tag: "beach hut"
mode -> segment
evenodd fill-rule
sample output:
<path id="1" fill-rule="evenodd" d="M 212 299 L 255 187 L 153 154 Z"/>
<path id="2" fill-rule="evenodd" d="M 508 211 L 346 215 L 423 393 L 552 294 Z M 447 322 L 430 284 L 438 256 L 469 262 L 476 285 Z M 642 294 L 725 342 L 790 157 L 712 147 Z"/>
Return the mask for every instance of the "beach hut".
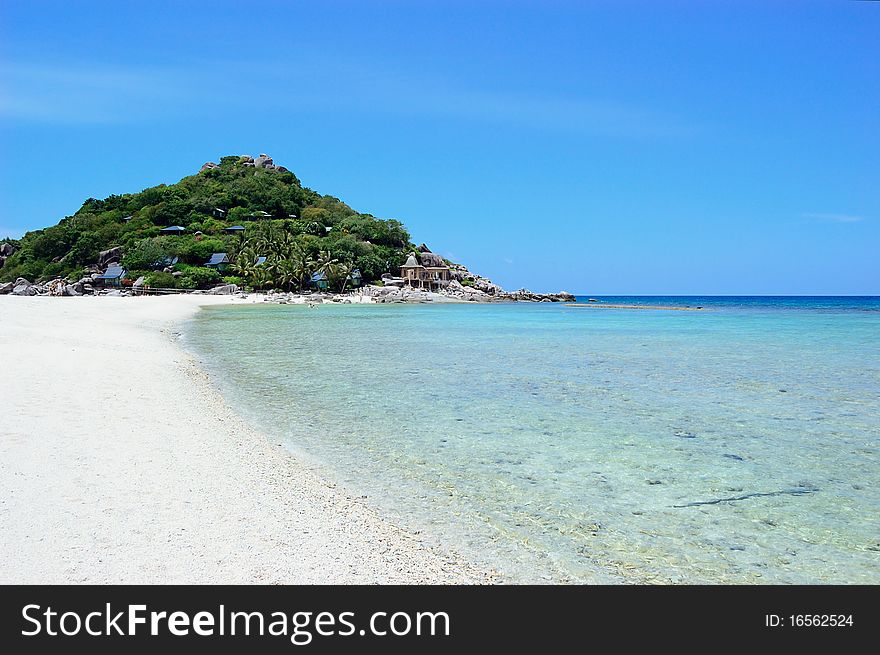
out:
<path id="1" fill-rule="evenodd" d="M 205 267 L 214 268 L 219 271 L 222 272 L 228 269 L 230 261 L 227 253 L 213 253 L 210 259 L 206 262 Z"/>
<path id="2" fill-rule="evenodd" d="M 179 262 L 179 257 L 175 256 L 167 256 L 157 261 L 154 266 L 157 268 L 162 268 L 171 267 L 175 265 Z"/>
<path id="3" fill-rule="evenodd" d="M 237 234 L 241 233 L 245 231 L 245 227 L 240 225 L 235 225 L 233 226 L 227 227 L 224 231 L 229 234 Z"/>
<path id="4" fill-rule="evenodd" d="M 122 266 L 109 266 L 104 273 L 95 278 L 98 283 L 108 286 L 120 287 L 126 272 Z"/>
<path id="5" fill-rule="evenodd" d="M 171 226 L 164 228 L 160 231 L 161 234 L 172 235 L 178 235 L 182 234 L 186 231 L 184 227 L 175 225 L 176 226 Z"/>
<path id="6" fill-rule="evenodd" d="M 328 289 L 329 283 L 327 277 L 325 273 L 320 271 L 312 274 L 310 281 L 310 285 L 320 290 L 324 290 Z"/>
<path id="7" fill-rule="evenodd" d="M 362 277 L 361 273 L 359 269 L 353 269 L 348 277 L 348 282 L 349 286 L 354 287 L 360 287 L 362 284 Z"/>

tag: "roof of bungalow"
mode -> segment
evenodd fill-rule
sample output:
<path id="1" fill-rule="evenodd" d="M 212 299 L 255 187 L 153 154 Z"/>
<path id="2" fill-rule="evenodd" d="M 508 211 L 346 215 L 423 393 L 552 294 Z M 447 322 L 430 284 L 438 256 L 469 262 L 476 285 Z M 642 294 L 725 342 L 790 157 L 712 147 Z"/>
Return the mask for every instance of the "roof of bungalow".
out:
<path id="1" fill-rule="evenodd" d="M 256 261 L 256 265 L 260 265 L 264 264 L 267 260 L 267 256 L 259 256 Z"/>
<path id="2" fill-rule="evenodd" d="M 322 271 L 312 273 L 311 280 L 313 282 L 326 281 L 328 276 Z"/>
<path id="3" fill-rule="evenodd" d="M 97 279 L 106 279 L 110 280 L 114 279 L 118 279 L 124 276 L 126 271 L 122 266 L 109 266 L 106 270 L 102 275 L 99 275 Z"/>
<path id="4" fill-rule="evenodd" d="M 423 268 L 416 260 L 415 256 L 412 254 L 410 254 L 402 268 Z"/>
<path id="5" fill-rule="evenodd" d="M 229 262 L 228 253 L 213 253 L 210 258 L 206 264 L 208 266 L 223 264 Z"/>
<path id="6" fill-rule="evenodd" d="M 172 266 L 178 263 L 180 257 L 174 256 L 167 256 L 156 261 L 156 265 L 163 266 Z"/>
<path id="7" fill-rule="evenodd" d="M 251 213 L 250 216 L 259 217 L 268 217 L 272 215 L 262 210 L 258 210 Z"/>
<path id="8" fill-rule="evenodd" d="M 132 219 L 132 215 L 129 215 L 122 218 L 123 221 L 128 221 Z"/>
<path id="9" fill-rule="evenodd" d="M 179 233 L 185 231 L 185 227 L 174 225 L 176 226 L 170 226 L 162 229 L 160 232 L 169 233 Z"/>
<path id="10" fill-rule="evenodd" d="M 243 226 L 239 225 L 236 225 L 225 228 L 226 233 L 227 232 L 240 231 L 244 231 L 246 228 Z"/>

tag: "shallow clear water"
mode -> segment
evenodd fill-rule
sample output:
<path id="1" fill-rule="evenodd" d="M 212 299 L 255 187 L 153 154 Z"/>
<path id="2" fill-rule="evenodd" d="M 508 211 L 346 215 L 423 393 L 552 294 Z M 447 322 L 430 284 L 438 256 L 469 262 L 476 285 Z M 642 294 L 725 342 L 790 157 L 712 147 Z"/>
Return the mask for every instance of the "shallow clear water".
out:
<path id="1" fill-rule="evenodd" d="M 573 308 L 555 304 L 318 306 L 262 305 L 206 308 L 192 323 L 186 338 L 235 408 L 292 448 L 317 458 L 331 475 L 416 529 L 522 581 L 879 583 L 880 571 L 880 298 L 605 298 L 609 302 L 704 306 L 701 312 L 651 311 Z"/>

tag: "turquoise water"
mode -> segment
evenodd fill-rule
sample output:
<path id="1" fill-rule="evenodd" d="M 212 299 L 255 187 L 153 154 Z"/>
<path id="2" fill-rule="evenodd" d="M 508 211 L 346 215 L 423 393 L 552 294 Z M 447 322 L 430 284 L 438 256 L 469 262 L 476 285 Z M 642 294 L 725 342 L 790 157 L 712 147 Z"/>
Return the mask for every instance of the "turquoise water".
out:
<path id="1" fill-rule="evenodd" d="M 519 581 L 806 583 L 880 583 L 880 298 L 606 298 L 607 302 L 704 306 L 701 312 L 651 311 L 574 308 L 555 304 L 318 306 L 265 305 L 208 307 L 191 323 L 186 339 L 234 407 L 271 435 L 320 462 L 327 473 L 428 538 L 451 546 Z"/>

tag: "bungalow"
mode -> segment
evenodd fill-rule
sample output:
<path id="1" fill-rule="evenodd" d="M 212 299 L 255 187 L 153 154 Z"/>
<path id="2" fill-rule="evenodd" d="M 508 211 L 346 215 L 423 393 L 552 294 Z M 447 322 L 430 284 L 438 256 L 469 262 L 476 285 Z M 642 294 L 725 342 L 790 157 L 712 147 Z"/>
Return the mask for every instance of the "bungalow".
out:
<path id="1" fill-rule="evenodd" d="M 271 218 L 271 214 L 261 210 L 253 212 L 246 217 L 253 220 L 265 219 L 266 218 Z"/>
<path id="2" fill-rule="evenodd" d="M 117 287 L 121 286 L 122 280 L 126 273 L 125 269 L 121 266 L 109 266 L 104 273 L 96 277 L 95 280 L 100 284 Z"/>
<path id="3" fill-rule="evenodd" d="M 245 231 L 245 227 L 240 225 L 236 225 L 225 228 L 224 231 L 229 234 L 236 234 L 241 233 Z"/>
<path id="4" fill-rule="evenodd" d="M 133 218 L 131 217 L 133 216 L 129 215 L 122 218 L 122 220 L 123 222 L 127 223 Z"/>
<path id="5" fill-rule="evenodd" d="M 409 286 L 434 290 L 447 286 L 450 280 L 450 272 L 448 266 L 424 266 L 418 263 L 414 253 L 411 253 L 400 270 L 400 276 L 404 279 L 404 283 Z"/>
<path id="6" fill-rule="evenodd" d="M 329 280 L 324 272 L 319 271 L 314 273 L 313 273 L 310 279 L 310 285 L 320 290 L 325 290 L 329 288 Z M 359 269 L 353 269 L 349 274 L 347 280 L 348 286 L 353 287 L 360 287 L 362 283 L 362 276 Z"/>
<path id="7" fill-rule="evenodd" d="M 326 290 L 329 286 L 329 282 L 325 273 L 320 271 L 312 274 L 310 281 L 310 285 L 320 290 Z"/>
<path id="8" fill-rule="evenodd" d="M 171 226 L 164 228 L 160 230 L 160 234 L 179 235 L 186 231 L 184 227 L 174 225 L 176 226 Z"/>
<path id="9" fill-rule="evenodd" d="M 213 253 L 210 259 L 206 262 L 205 266 L 211 268 L 215 268 L 219 271 L 222 272 L 228 269 L 230 261 L 227 253 Z"/>
<path id="10" fill-rule="evenodd" d="M 157 261 L 154 265 L 157 268 L 162 268 L 171 267 L 175 265 L 179 262 L 179 257 L 175 256 L 167 256 Z"/>
<path id="11" fill-rule="evenodd" d="M 212 211 L 213 216 L 217 218 L 225 218 L 226 214 L 227 214 L 226 210 L 224 210 L 220 208 L 215 207 Z"/>

